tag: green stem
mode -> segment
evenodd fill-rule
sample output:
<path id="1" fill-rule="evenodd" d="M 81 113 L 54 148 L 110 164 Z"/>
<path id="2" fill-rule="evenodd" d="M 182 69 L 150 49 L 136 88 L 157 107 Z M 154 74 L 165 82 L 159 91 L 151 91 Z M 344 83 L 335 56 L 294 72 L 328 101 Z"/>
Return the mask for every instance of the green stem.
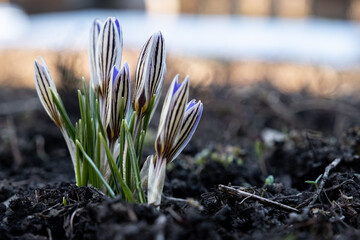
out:
<path id="1" fill-rule="evenodd" d="M 137 159 L 134 145 L 130 131 L 128 126 L 126 122 L 124 120 L 123 124 L 124 123 L 125 132 L 128 144 L 128 147 L 130 155 L 130 161 L 133 173 L 133 176 L 135 180 L 135 185 L 140 203 L 145 203 L 145 199 L 143 191 L 141 187 L 141 183 L 139 167 Z"/>
<path id="2" fill-rule="evenodd" d="M 112 176 L 115 177 L 115 175 L 116 175 L 124 192 L 126 197 L 128 201 L 133 201 L 131 192 L 130 190 L 123 180 L 123 175 L 122 177 L 120 171 L 118 171 L 115 161 L 112 156 L 110 150 L 107 145 L 105 138 L 101 135 L 100 134 L 100 139 L 102 142 L 106 153 L 107 159 L 113 174 Z"/>
<path id="3" fill-rule="evenodd" d="M 87 155 L 85 151 L 78 140 L 76 140 L 76 143 L 77 149 L 81 151 L 84 156 L 85 160 L 87 160 L 90 165 L 94 170 L 97 174 L 104 185 L 108 192 L 112 198 L 115 198 L 115 194 L 107 182 L 102 175 L 99 170 L 88 155 Z"/>
<path id="4" fill-rule="evenodd" d="M 76 146 L 76 165 L 75 163 L 76 167 L 75 165 L 76 171 L 76 182 L 77 186 L 81 186 L 81 178 L 80 163 L 80 158 L 79 147 Z M 77 139 L 76 141 L 78 142 Z"/>

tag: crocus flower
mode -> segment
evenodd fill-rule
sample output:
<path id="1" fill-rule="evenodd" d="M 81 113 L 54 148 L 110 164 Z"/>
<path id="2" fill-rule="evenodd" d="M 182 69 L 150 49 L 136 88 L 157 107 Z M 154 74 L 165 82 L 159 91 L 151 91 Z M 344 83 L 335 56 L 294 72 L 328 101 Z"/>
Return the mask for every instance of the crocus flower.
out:
<path id="1" fill-rule="evenodd" d="M 145 114 L 154 95 L 156 96 L 153 109 L 155 109 L 157 105 L 158 101 L 160 97 L 160 93 L 162 89 L 166 66 L 165 63 L 166 54 L 165 53 L 165 48 L 164 39 L 160 31 L 152 35 L 148 40 L 143 47 L 138 60 L 135 76 L 135 91 L 132 105 L 134 110 L 135 111 L 140 114 Z"/>
<path id="2" fill-rule="evenodd" d="M 42 64 L 35 60 L 34 67 L 34 76 L 37 93 L 41 102 L 47 113 L 57 126 L 61 129 L 63 128 L 63 121 L 54 102 L 52 97 L 51 90 L 57 95 L 57 91 L 53 80 L 51 76 L 48 68 L 43 58 L 40 57 Z"/>
<path id="3" fill-rule="evenodd" d="M 111 78 L 113 67 L 119 67 L 121 61 L 123 40 L 122 39 L 122 32 L 118 20 L 114 18 L 108 18 L 105 22 L 99 34 L 97 42 L 96 51 L 96 61 L 97 75 L 99 83 L 100 107 L 100 112 L 102 121 L 104 128 L 106 128 L 110 120 L 111 99 L 112 89 L 112 80 Z"/>
<path id="4" fill-rule="evenodd" d="M 65 128 L 64 123 L 54 102 L 51 92 L 52 90 L 56 97 L 60 99 L 57 92 L 54 82 L 51 76 L 48 68 L 44 60 L 40 57 L 42 64 L 35 60 L 34 67 L 34 74 L 35 82 L 37 93 L 42 104 L 44 108 L 50 117 L 61 131 L 63 135 L 69 150 L 73 164 L 74 172 L 76 168 L 75 153 L 75 146 L 73 140 L 69 136 Z"/>
<path id="5" fill-rule="evenodd" d="M 187 76 L 182 83 L 178 84 L 178 76 L 176 76 L 171 85 L 166 96 L 161 114 L 157 136 L 155 144 L 156 154 L 155 156 L 149 156 L 144 166 L 148 167 L 148 180 L 147 184 L 148 190 L 148 203 L 158 205 L 161 201 L 161 196 L 163 189 L 166 165 L 177 157 L 190 140 L 199 122 L 202 112 L 203 106 L 201 102 L 196 102 L 194 99 L 187 103 L 189 87 L 189 79 Z"/>
<path id="6" fill-rule="evenodd" d="M 113 141 L 113 142 L 117 140 L 120 134 L 120 130 L 121 124 L 122 119 L 126 117 L 128 111 L 130 99 L 130 89 L 129 68 L 127 62 L 122 67 L 119 72 L 115 66 L 114 66 L 112 74 L 113 87 L 110 123 L 109 126 L 110 133 L 108 137 Z M 122 108 L 123 105 L 123 110 Z"/>

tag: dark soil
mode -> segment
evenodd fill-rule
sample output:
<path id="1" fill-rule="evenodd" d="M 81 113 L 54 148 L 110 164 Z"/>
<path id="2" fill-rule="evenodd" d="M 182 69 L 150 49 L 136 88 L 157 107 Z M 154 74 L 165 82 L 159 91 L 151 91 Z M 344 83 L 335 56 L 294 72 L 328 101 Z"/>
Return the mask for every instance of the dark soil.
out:
<path id="1" fill-rule="evenodd" d="M 151 206 L 126 203 L 118 199 L 110 199 L 92 187 L 79 187 L 75 185 L 71 162 L 61 135 L 39 104 L 30 105 L 36 96 L 34 91 L 21 89 L 2 89 L 0 93 L 0 168 L 0 239 L 201 239 L 284 239 L 288 240 L 303 239 L 360 239 L 360 130 L 357 126 L 360 122 L 360 100 L 353 97 L 326 98 L 313 96 L 306 91 L 294 94 L 282 93 L 266 83 L 254 86 L 239 88 L 232 86 L 197 86 L 190 92 L 204 103 L 204 113 L 197 132 L 181 156 L 168 168 L 162 204 L 159 210 Z M 219 191 L 219 183 L 255 195 L 296 209 L 292 211 L 248 197 L 236 196 L 227 191 Z M 71 99 L 68 94 L 64 94 L 65 104 L 76 119 L 76 99 Z M 272 174 L 275 182 L 264 187 L 265 179 Z M 316 179 L 322 174 L 317 187 L 304 181 Z M 146 154 L 153 151 L 151 145 L 145 149 Z M 156 126 L 158 117 L 154 118 L 152 126 Z M 17 100 L 23 100 L 23 104 L 18 104 Z M 333 168 L 327 167 L 337 162 Z"/>

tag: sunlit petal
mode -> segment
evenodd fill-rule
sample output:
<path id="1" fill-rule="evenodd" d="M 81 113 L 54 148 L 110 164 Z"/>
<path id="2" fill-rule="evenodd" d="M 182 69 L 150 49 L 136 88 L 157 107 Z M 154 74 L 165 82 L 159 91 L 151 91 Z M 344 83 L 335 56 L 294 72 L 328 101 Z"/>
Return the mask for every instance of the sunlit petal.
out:
<path id="1" fill-rule="evenodd" d="M 155 159 L 152 155 L 149 164 L 148 183 L 147 196 L 148 200 L 148 204 L 159 205 L 161 201 L 161 197 L 163 190 L 165 178 L 166 168 L 166 159 Z"/>
<path id="2" fill-rule="evenodd" d="M 122 48 L 122 38 L 121 29 L 117 19 L 113 18 L 108 18 L 105 22 L 99 34 L 96 50 L 96 60 L 98 77 L 99 83 L 100 105 L 101 118 L 105 129 L 110 120 L 111 101 L 112 89 L 112 79 L 111 79 L 113 67 L 117 67 L 121 60 Z"/>
<path id="3" fill-rule="evenodd" d="M 175 77 L 168 91 L 163 108 L 161 114 L 157 137 L 155 145 L 155 148 L 158 156 L 162 158 L 167 158 L 178 136 L 184 114 L 189 92 L 189 79 L 188 75 L 182 83 L 178 83 L 178 79 L 179 78 Z"/>
<path id="4" fill-rule="evenodd" d="M 63 125 L 63 122 L 60 116 L 52 97 L 51 90 L 56 94 L 57 94 L 56 88 L 47 66 L 44 60 L 41 57 L 41 63 L 40 63 L 36 60 L 35 59 L 34 68 L 34 76 L 36 88 L 38 95 L 43 106 L 50 117 L 60 129 Z"/>
<path id="5" fill-rule="evenodd" d="M 156 98 L 154 104 L 154 110 L 157 104 L 160 97 L 160 93 L 162 89 L 166 66 L 165 61 L 166 55 L 165 48 L 164 39 L 161 32 L 157 32 L 150 37 L 142 48 L 137 65 L 135 76 L 135 92 L 133 102 L 133 106 L 134 110 L 138 112 L 145 113 L 148 107 L 153 96 L 156 95 Z"/>
<path id="6" fill-rule="evenodd" d="M 96 67 L 96 52 L 97 44 L 100 32 L 103 24 L 102 23 L 99 19 L 95 19 L 91 27 L 89 41 L 89 59 L 90 65 L 91 83 L 93 87 L 95 87 L 100 84 L 99 83 Z"/>
<path id="7" fill-rule="evenodd" d="M 188 143 L 191 139 L 197 127 L 201 117 L 203 109 L 203 105 L 200 101 L 196 103 L 196 102 L 197 101 L 193 100 L 188 103 L 188 104 L 184 115 L 182 125 L 181 123 L 180 133 L 177 140 L 175 145 L 173 147 L 170 154 L 169 153 L 168 161 L 172 161 L 178 156 Z"/>
<path id="8" fill-rule="evenodd" d="M 122 118 L 125 118 L 127 113 L 128 109 L 130 94 L 130 85 L 129 72 L 129 68 L 126 62 L 119 71 L 114 67 L 112 75 L 113 83 L 112 103 L 111 110 L 111 118 L 110 122 L 111 136 L 112 139 L 116 139 L 119 137 Z M 122 108 L 123 105 L 123 110 Z"/>
<path id="9" fill-rule="evenodd" d="M 116 19 L 112 18 L 108 18 L 105 22 L 99 34 L 96 51 L 97 56 L 98 74 L 100 84 L 100 88 L 106 88 L 106 85 L 110 79 L 111 73 L 113 66 L 119 67 L 115 64 L 119 62 L 119 58 L 121 61 L 121 57 L 122 41 L 122 35 L 120 35 L 119 30 Z"/>

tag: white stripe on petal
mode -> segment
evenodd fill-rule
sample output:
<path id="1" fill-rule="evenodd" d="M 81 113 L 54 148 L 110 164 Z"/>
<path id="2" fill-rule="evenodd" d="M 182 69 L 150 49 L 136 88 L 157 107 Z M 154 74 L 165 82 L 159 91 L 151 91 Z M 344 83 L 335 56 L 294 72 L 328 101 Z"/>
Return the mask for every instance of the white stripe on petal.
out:
<path id="1" fill-rule="evenodd" d="M 63 123 L 56 106 L 53 100 L 52 95 L 50 89 L 56 94 L 57 94 L 56 88 L 47 66 L 44 60 L 41 57 L 42 64 L 35 60 L 34 65 L 34 76 L 36 88 L 38 95 L 43 106 L 50 117 L 55 123 L 59 128 L 62 128 Z"/>
<path id="2" fill-rule="evenodd" d="M 121 30 L 120 26 L 115 18 L 108 18 L 105 22 L 103 27 L 100 31 L 96 49 L 96 61 L 98 77 L 99 81 L 100 105 L 100 110 L 101 118 L 104 128 L 106 128 L 110 120 L 111 101 L 112 89 L 112 80 L 111 78 L 113 67 L 120 63 L 121 59 L 122 45 L 122 37 Z"/>
<path id="3" fill-rule="evenodd" d="M 188 104 L 184 115 L 182 124 L 180 129 L 180 133 L 176 142 L 172 149 L 168 159 L 169 162 L 174 160 L 181 152 L 186 146 L 191 139 L 197 127 L 201 117 L 203 109 L 203 105 L 200 101 L 196 103 L 194 99 L 188 103 Z"/>
<path id="4" fill-rule="evenodd" d="M 133 102 L 133 106 L 134 110 L 140 112 L 145 113 L 148 107 L 153 96 L 156 95 L 153 109 L 154 111 L 156 107 L 161 94 L 160 93 L 162 89 L 166 66 L 165 62 L 166 60 L 165 42 L 161 32 L 157 32 L 152 35 L 147 41 L 143 47 L 140 54 L 137 65 L 135 75 L 135 92 Z"/>
<path id="5" fill-rule="evenodd" d="M 117 139 L 120 133 L 120 129 L 122 118 L 125 118 L 128 110 L 129 99 L 130 91 L 129 68 L 127 63 L 125 63 L 118 73 L 116 67 L 114 67 L 113 72 L 113 87 L 111 113 L 110 127 L 112 134 L 111 138 Z M 124 107 L 123 112 L 119 112 L 121 111 L 122 103 Z"/>
<path id="6" fill-rule="evenodd" d="M 98 84 L 99 86 L 99 82 L 97 74 L 96 65 L 96 49 L 99 36 L 102 27 L 102 23 L 99 19 L 95 19 L 91 27 L 89 41 L 89 57 L 91 80 L 91 84 L 94 89 Z"/>
<path id="7" fill-rule="evenodd" d="M 176 76 L 173 81 L 168 91 L 163 108 L 161 113 L 156 142 L 155 147 L 157 153 L 159 157 L 164 157 L 168 158 L 168 154 L 169 154 L 178 136 L 182 121 L 188 97 L 189 89 L 189 77 L 187 76 L 183 82 L 179 84 L 178 81 L 178 77 Z"/>
<path id="8" fill-rule="evenodd" d="M 97 44 L 96 52 L 97 56 L 98 75 L 100 84 L 100 89 L 101 87 L 103 93 L 107 91 L 105 90 L 109 84 L 110 80 L 111 73 L 113 66 L 119 67 L 114 64 L 118 62 L 118 48 L 122 46 L 120 46 L 120 40 L 117 28 L 115 23 L 112 18 L 108 18 L 104 24 L 104 25 L 100 32 Z"/>

